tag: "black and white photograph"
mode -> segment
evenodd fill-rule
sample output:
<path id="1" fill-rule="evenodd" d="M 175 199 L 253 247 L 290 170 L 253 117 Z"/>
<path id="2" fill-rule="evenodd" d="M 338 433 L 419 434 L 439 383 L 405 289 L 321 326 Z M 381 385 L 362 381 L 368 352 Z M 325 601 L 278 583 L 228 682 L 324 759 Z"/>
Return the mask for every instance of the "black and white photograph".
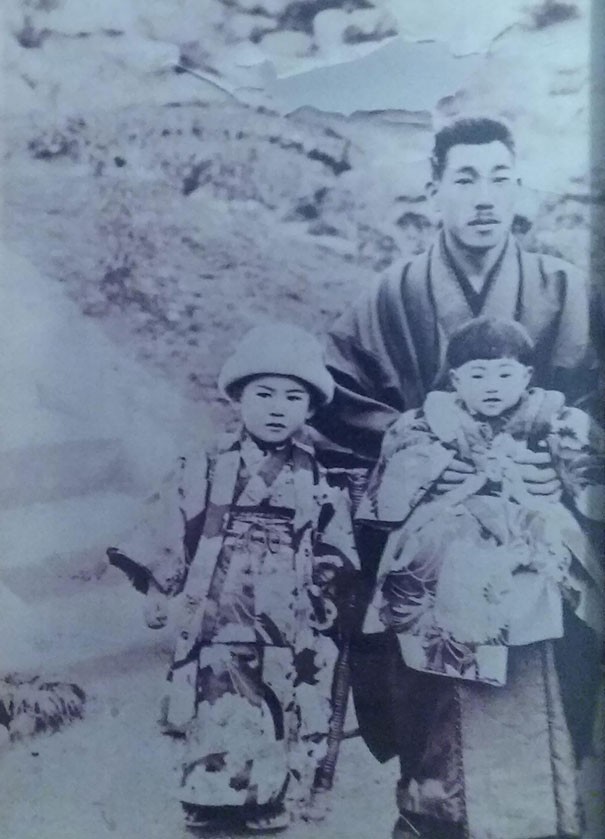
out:
<path id="1" fill-rule="evenodd" d="M 605 417 L 603 395 L 605 231 L 604 21 L 600 0 L 178 0 L 4 0 L 0 13 L 0 324 L 0 836 L 4 839 L 487 839 L 600 839 L 605 833 Z"/>

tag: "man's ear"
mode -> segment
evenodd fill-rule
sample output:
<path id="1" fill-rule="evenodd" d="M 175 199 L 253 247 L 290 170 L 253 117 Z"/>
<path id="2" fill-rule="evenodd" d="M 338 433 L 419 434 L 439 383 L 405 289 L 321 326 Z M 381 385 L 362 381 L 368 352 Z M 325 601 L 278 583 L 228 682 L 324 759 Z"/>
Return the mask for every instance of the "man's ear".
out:
<path id="1" fill-rule="evenodd" d="M 456 388 L 459 380 L 458 377 L 457 373 L 455 369 L 451 369 L 449 372 L 449 379 L 450 383 L 454 389 Z"/>
<path id="2" fill-rule="evenodd" d="M 439 196 L 439 187 L 440 185 L 438 180 L 431 180 L 426 183 L 425 188 L 425 194 L 434 217 L 437 222 L 440 222 L 441 218 L 441 210 Z"/>
<path id="3" fill-rule="evenodd" d="M 425 184 L 425 195 L 428 200 L 434 199 L 437 194 L 438 190 L 438 183 L 432 179 Z"/>
<path id="4" fill-rule="evenodd" d="M 527 382 L 528 385 L 530 383 L 533 376 L 534 370 L 535 369 L 531 366 L 526 366 Z"/>

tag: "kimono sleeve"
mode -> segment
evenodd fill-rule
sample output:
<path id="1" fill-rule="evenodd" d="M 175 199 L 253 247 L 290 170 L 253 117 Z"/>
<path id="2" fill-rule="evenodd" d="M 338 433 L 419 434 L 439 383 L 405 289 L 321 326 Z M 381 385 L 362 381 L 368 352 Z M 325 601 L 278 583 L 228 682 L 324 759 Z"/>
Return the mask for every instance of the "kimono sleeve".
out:
<path id="1" fill-rule="evenodd" d="M 557 274 L 565 278 L 563 298 L 557 332 L 552 350 L 552 360 L 553 376 L 552 387 L 565 393 L 569 402 L 575 404 L 583 404 L 596 398 L 598 389 L 598 362 L 596 348 L 603 325 L 598 316 L 598 308 L 590 298 L 587 277 L 579 270 L 567 264 L 553 259 L 553 265 L 546 261 L 551 271 L 558 268 Z"/>
<path id="2" fill-rule="evenodd" d="M 336 383 L 334 399 L 329 405 L 316 413 L 311 423 L 323 436 L 318 448 L 324 462 L 341 462 L 365 465 L 373 464 L 378 457 L 384 432 L 399 414 L 402 405 L 396 382 L 396 375 L 385 345 L 378 303 L 380 289 L 370 289 L 355 305 L 341 315 L 327 337 L 326 363 Z M 350 459 L 329 457 L 334 453 L 350 452 Z"/>
<path id="3" fill-rule="evenodd" d="M 208 461 L 205 455 L 179 458 L 175 467 L 165 478 L 158 492 L 148 498 L 144 504 L 140 519 L 134 527 L 117 546 L 109 548 L 107 552 L 111 564 L 126 573 L 135 588 L 145 594 L 152 583 L 165 594 L 172 596 L 182 591 L 201 530 L 207 492 Z"/>
<path id="4" fill-rule="evenodd" d="M 351 496 L 348 479 L 344 470 L 336 470 L 335 474 L 322 475 L 319 484 L 320 511 L 314 549 L 314 576 L 318 568 L 330 568 L 336 575 L 349 574 L 359 570 L 360 566 L 353 531 L 353 513 Z"/>
<path id="5" fill-rule="evenodd" d="M 577 512 L 588 519 L 600 522 L 605 521 L 605 432 L 584 412 L 574 407 L 565 407 L 557 415 L 552 423 L 549 444 L 553 459 L 553 464 L 559 476 L 566 494 Z"/>
<path id="6" fill-rule="evenodd" d="M 400 525 L 424 498 L 455 456 L 455 450 L 444 446 L 431 429 L 421 410 L 412 410 L 404 413 L 385 435 L 379 461 L 371 475 L 366 492 L 356 514 L 356 518 L 365 523 L 388 527 Z"/>

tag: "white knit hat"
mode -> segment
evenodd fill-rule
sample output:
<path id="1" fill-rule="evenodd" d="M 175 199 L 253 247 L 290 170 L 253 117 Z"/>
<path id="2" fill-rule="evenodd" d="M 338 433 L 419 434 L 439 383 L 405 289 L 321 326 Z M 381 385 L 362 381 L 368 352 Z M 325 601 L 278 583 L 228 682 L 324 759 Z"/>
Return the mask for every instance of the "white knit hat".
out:
<path id="1" fill-rule="evenodd" d="M 320 398 L 322 404 L 327 404 L 332 400 L 334 392 L 334 382 L 324 363 L 322 349 L 316 338 L 301 328 L 292 324 L 280 323 L 270 323 L 254 328 L 245 335 L 232 355 L 226 361 L 219 375 L 218 384 L 220 391 L 230 399 L 233 394 L 233 386 L 245 379 L 259 375 L 282 375 L 297 378 L 312 387 Z"/>

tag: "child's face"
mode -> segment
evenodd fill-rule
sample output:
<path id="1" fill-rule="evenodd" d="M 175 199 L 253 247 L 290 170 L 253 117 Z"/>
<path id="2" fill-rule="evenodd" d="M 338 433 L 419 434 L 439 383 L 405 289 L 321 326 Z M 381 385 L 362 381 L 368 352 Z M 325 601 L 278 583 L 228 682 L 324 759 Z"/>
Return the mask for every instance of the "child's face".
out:
<path id="1" fill-rule="evenodd" d="M 296 379 L 280 375 L 264 375 L 256 377 L 244 386 L 239 400 L 243 424 L 251 435 L 262 442 L 280 444 L 290 438 L 311 417 L 310 394 L 304 385 Z"/>
<path id="2" fill-rule="evenodd" d="M 489 417 L 495 417 L 517 404 L 528 385 L 532 374 L 532 368 L 526 366 L 514 359 L 503 358 L 484 360 L 472 360 L 451 371 L 451 378 L 453 386 L 470 411 Z"/>

